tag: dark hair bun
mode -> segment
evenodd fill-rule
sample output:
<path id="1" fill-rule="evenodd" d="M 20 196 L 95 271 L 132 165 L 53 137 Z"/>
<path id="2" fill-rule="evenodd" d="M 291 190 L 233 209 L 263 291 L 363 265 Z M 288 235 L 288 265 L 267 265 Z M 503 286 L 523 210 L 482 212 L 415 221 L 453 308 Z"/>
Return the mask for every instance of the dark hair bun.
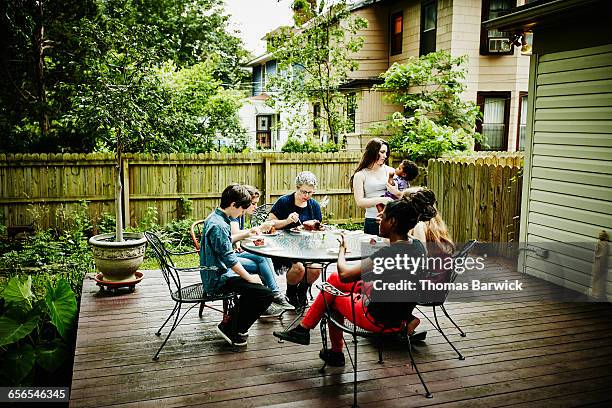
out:
<path id="1" fill-rule="evenodd" d="M 419 221 L 428 221 L 436 216 L 437 212 L 436 207 L 435 209 L 436 199 L 435 195 L 432 190 L 427 189 L 423 189 L 409 194 L 407 198 L 413 203 L 416 212 L 420 214 Z"/>

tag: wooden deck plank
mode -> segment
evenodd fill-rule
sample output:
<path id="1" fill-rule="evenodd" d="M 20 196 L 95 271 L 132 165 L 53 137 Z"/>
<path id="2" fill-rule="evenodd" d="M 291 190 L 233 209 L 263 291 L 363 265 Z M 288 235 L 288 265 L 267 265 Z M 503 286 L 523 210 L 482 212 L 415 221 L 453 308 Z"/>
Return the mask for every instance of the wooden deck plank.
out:
<path id="1" fill-rule="evenodd" d="M 283 326 L 279 320 L 258 321 L 251 330 L 248 348 L 237 353 L 215 334 L 214 329 L 221 315 L 208 309 L 201 320 L 193 309 L 170 339 L 157 362 L 150 360 L 162 340 L 153 334 L 172 308 L 158 271 L 146 271 L 144 280 L 134 293 L 114 297 L 100 296 L 94 282 L 87 278 L 84 283 L 71 392 L 70 407 L 102 407 L 259 406 L 347 406 L 352 400 L 352 372 L 349 367 L 328 369 L 325 374 L 318 374 L 320 339 L 318 330 L 313 331 L 310 347 L 276 342 L 271 332 Z M 531 294 L 510 293 L 502 299 L 484 295 L 476 301 L 448 303 L 447 310 L 468 335 L 462 339 L 444 316 L 439 319 L 454 343 L 467 358 L 460 362 L 445 340 L 421 317 L 423 327 L 429 330 L 427 342 L 415 346 L 414 354 L 420 369 L 435 396 L 432 400 L 424 399 L 421 383 L 409 366 L 408 354 L 397 344 L 385 345 L 385 365 L 378 364 L 376 348 L 360 341 L 358 384 L 360 405 L 369 406 L 439 406 L 570 405 L 568 400 L 586 404 L 600 404 L 611 398 L 603 391 L 612 378 L 612 308 L 609 304 L 536 301 L 550 292 L 549 284 L 533 279 Z M 486 273 L 489 279 L 521 278 L 504 263 L 489 258 Z M 197 282 L 200 277 L 192 275 L 190 282 Z"/>

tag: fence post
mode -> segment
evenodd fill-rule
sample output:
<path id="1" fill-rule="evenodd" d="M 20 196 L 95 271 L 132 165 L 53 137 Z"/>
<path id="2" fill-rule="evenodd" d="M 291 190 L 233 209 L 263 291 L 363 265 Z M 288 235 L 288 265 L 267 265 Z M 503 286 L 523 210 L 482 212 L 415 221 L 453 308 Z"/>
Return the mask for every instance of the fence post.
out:
<path id="1" fill-rule="evenodd" d="M 270 157 L 264 156 L 263 166 L 264 168 L 263 174 L 264 194 L 264 203 L 269 205 L 271 198 L 270 190 L 271 188 L 270 182 L 271 174 L 271 168 Z"/>
<path id="2" fill-rule="evenodd" d="M 123 162 L 122 174 L 123 180 L 122 179 L 123 189 L 123 202 L 124 228 L 130 226 L 130 203 L 129 180 L 129 159 L 124 157 Z"/>

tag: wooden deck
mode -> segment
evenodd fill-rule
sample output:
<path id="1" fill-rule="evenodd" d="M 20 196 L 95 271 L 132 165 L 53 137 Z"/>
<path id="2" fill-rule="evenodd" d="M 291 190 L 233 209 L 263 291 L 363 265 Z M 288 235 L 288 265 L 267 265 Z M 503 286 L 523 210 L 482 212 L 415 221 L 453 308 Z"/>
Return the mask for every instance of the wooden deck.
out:
<path id="1" fill-rule="evenodd" d="M 145 271 L 145 278 L 134 293 L 117 296 L 100 296 L 92 277 L 85 280 L 80 312 L 70 407 L 286 406 L 297 407 L 321 407 L 348 406 L 352 401 L 352 372 L 349 364 L 344 368 L 328 368 L 325 376 L 319 373 L 320 332 L 314 330 L 310 346 L 278 343 L 271 333 L 283 324 L 278 320 L 258 321 L 252 328 L 247 349 L 236 352 L 213 331 L 221 315 L 208 309 L 202 320 L 193 309 L 172 336 L 156 363 L 151 358 L 163 339 L 153 335 L 173 307 L 158 271 Z M 358 397 L 361 406 L 450 406 L 454 407 L 543 406 L 610 406 L 612 377 L 612 307 L 608 304 L 541 301 L 539 294 L 547 291 L 547 283 L 533 280 L 536 289 L 529 294 L 513 293 L 504 302 L 495 296 L 479 302 L 451 303 L 447 309 L 468 335 L 462 338 L 449 328 L 452 340 L 467 358 L 462 362 L 438 333 L 430 330 L 426 342 L 414 346 L 415 358 L 434 396 L 427 400 L 416 375 L 410 367 L 407 353 L 397 343 L 385 345 L 385 364 L 378 364 L 376 349 L 365 342 L 360 344 Z M 488 261 L 486 272 L 491 277 L 511 274 L 507 265 L 494 259 Z M 432 329 L 422 318 L 422 327 Z"/>

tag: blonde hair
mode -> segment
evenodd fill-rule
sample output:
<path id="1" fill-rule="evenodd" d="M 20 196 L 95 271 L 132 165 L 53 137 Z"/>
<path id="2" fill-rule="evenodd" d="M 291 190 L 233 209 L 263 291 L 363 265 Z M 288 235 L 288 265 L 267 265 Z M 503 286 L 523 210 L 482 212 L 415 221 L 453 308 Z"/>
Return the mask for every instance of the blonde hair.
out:
<path id="1" fill-rule="evenodd" d="M 425 234 L 427 243 L 434 243 L 439 251 L 447 255 L 451 255 L 455 250 L 455 245 L 451 238 L 446 225 L 439 213 L 435 216 L 425 223 Z"/>

